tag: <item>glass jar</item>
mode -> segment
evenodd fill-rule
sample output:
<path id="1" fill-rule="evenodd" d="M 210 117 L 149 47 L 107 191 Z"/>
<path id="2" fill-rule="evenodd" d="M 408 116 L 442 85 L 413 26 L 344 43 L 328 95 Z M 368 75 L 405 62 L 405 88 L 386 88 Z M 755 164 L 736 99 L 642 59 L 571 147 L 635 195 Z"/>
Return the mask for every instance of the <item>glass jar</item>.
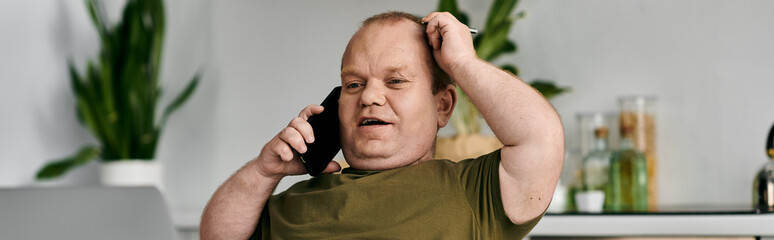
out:
<path id="1" fill-rule="evenodd" d="M 756 175 L 753 186 L 753 206 L 760 211 L 765 212 L 774 212 L 774 125 L 769 132 L 766 145 L 766 153 L 770 159 L 759 171 Z"/>
<path id="2" fill-rule="evenodd" d="M 618 98 L 619 104 L 619 129 L 623 137 L 623 129 L 630 129 L 633 147 L 643 153 L 646 161 L 646 167 L 648 183 L 648 201 L 650 209 L 654 209 L 657 204 L 657 189 L 656 174 L 657 164 L 656 143 L 655 110 L 657 98 L 654 96 L 623 96 Z"/>
<path id="3" fill-rule="evenodd" d="M 753 207 L 757 209 L 762 212 L 774 212 L 774 158 L 766 163 L 756 175 L 753 188 Z"/>

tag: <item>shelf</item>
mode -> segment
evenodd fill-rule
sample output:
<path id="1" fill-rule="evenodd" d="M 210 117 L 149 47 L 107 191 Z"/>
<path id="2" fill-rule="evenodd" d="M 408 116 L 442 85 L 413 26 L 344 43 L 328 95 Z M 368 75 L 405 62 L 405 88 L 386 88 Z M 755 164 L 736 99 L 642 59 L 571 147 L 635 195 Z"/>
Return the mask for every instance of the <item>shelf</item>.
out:
<path id="1" fill-rule="evenodd" d="M 774 237 L 774 213 L 762 213 L 760 214 L 640 214 L 612 215 L 598 214 L 594 215 L 580 214 L 546 215 L 531 232 L 529 236 L 575 236 L 579 237 L 586 236 L 604 237 L 625 236 L 745 236 Z"/>
<path id="2" fill-rule="evenodd" d="M 179 230 L 198 230 L 201 218 L 201 211 L 189 211 L 173 210 L 171 213 L 172 221 L 175 227 Z"/>

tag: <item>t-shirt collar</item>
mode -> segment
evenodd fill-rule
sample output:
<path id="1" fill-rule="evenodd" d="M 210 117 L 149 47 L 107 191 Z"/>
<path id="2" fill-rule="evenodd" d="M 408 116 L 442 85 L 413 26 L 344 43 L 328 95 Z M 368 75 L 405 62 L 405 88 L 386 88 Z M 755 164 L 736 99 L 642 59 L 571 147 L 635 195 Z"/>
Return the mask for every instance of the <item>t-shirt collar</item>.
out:
<path id="1" fill-rule="evenodd" d="M 383 172 L 385 170 L 363 170 L 355 169 L 351 167 L 349 167 L 344 169 L 343 169 L 341 173 L 344 174 L 348 174 L 359 175 L 363 176 L 375 174 Z"/>

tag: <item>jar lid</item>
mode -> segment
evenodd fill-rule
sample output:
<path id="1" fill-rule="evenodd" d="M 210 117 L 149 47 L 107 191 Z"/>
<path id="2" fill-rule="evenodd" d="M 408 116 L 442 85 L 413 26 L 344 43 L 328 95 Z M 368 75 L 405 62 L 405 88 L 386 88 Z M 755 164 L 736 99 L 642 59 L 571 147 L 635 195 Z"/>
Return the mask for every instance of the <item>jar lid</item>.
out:
<path id="1" fill-rule="evenodd" d="M 646 101 L 650 102 L 655 101 L 658 99 L 656 95 L 625 95 L 623 96 L 619 96 L 618 99 L 620 101 Z"/>

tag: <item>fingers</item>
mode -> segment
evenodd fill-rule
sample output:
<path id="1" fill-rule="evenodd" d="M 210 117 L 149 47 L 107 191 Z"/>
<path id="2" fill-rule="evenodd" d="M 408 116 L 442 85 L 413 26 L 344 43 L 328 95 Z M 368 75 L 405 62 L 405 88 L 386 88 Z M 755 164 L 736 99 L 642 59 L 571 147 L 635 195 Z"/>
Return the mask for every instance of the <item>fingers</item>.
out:
<path id="1" fill-rule="evenodd" d="M 312 127 L 307 121 L 309 116 L 320 113 L 325 109 L 321 106 L 317 105 L 310 105 L 306 107 L 299 113 L 299 117 L 293 119 L 286 128 L 281 131 L 278 135 L 279 139 L 286 144 L 277 144 L 285 146 L 278 146 L 275 150 L 282 160 L 289 161 L 293 159 L 294 152 L 289 148 L 295 149 L 299 153 L 305 153 L 307 149 L 306 143 L 310 143 L 314 142 L 314 133 Z"/>
<path id="2" fill-rule="evenodd" d="M 436 50 L 441 48 L 442 42 L 445 35 L 450 31 L 458 32 L 463 35 L 469 35 L 470 31 L 465 25 L 460 22 L 451 14 L 447 12 L 434 12 L 429 14 L 421 20 L 427 24 L 426 32 L 428 37 L 429 44 Z"/>
<path id="3" fill-rule="evenodd" d="M 305 153 L 307 150 L 306 144 L 301 134 L 296 128 L 291 127 L 287 127 L 281 131 L 279 135 L 279 138 L 288 145 L 300 153 Z M 283 160 L 289 161 L 293 157 L 291 155 L 290 159 L 286 159 L 284 155 L 280 154 L 283 152 L 278 152 Z"/>
<path id="4" fill-rule="evenodd" d="M 324 109 L 325 108 L 319 105 L 314 105 L 314 104 L 306 107 L 299 113 L 298 117 L 302 118 L 304 120 L 308 120 L 309 117 L 315 114 L 317 114 L 321 113 Z"/>
<path id="5" fill-rule="evenodd" d="M 335 161 L 331 161 L 323 171 L 322 173 L 333 173 L 341 171 L 341 167 L 339 163 Z"/>
<path id="6" fill-rule="evenodd" d="M 432 19 L 436 16 L 443 13 L 444 12 L 433 12 L 429 14 L 422 19 L 423 20 L 421 21 L 426 23 L 430 21 L 430 19 Z"/>
<path id="7" fill-rule="evenodd" d="M 435 49 L 440 49 L 441 45 L 442 37 L 439 21 L 435 17 L 442 13 L 437 12 L 433 12 L 421 20 L 427 24 L 426 31 L 428 38 L 429 45 L 430 45 Z"/>
<path id="8" fill-rule="evenodd" d="M 314 134 L 312 126 L 304 119 L 300 117 L 299 117 L 292 119 L 288 126 L 289 127 L 296 129 L 301 135 L 306 143 L 310 143 L 314 142 Z"/>
<path id="9" fill-rule="evenodd" d="M 295 154 L 294 154 L 289 145 L 285 142 L 281 140 L 277 141 L 275 141 L 271 147 L 271 151 L 278 155 L 281 160 L 284 161 L 289 161 L 293 160 Z"/>
<path id="10" fill-rule="evenodd" d="M 441 35 L 439 28 L 438 30 L 437 24 L 433 24 L 433 26 L 428 25 L 426 32 L 428 37 L 429 45 L 435 50 L 441 49 L 442 33 Z"/>

